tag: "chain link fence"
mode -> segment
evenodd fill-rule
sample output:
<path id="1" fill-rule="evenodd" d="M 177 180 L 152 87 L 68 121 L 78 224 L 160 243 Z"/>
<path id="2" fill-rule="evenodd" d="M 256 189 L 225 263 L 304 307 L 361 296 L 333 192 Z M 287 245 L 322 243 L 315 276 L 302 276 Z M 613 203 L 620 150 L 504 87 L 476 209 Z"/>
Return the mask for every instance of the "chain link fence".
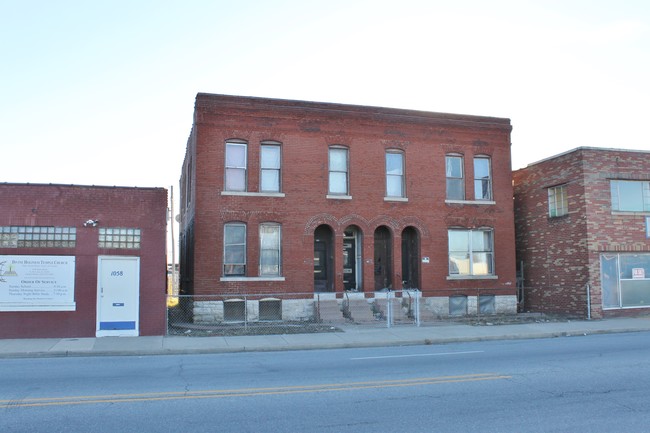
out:
<path id="1" fill-rule="evenodd" d="M 167 300 L 168 312 L 167 318 L 169 335 L 208 336 L 278 334 L 340 331 L 342 326 L 357 325 L 381 327 L 430 325 L 443 320 L 460 320 L 516 312 L 516 296 L 500 298 L 492 295 L 434 297 L 424 298 L 419 290 L 375 291 L 370 298 L 363 293 L 348 292 L 342 293 L 285 293 L 259 294 L 203 295 L 169 295 Z"/>

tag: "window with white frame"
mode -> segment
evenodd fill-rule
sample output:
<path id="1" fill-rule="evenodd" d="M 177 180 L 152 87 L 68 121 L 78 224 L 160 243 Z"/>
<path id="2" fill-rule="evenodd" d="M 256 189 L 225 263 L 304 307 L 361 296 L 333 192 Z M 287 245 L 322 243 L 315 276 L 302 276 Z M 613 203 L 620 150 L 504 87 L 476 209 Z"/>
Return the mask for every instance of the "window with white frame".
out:
<path id="1" fill-rule="evenodd" d="M 616 211 L 631 212 L 650 212 L 650 181 L 610 180 L 611 194 L 612 210 Z"/>
<path id="2" fill-rule="evenodd" d="M 449 200 L 465 200 L 464 181 L 463 157 L 459 155 L 447 155 L 445 160 L 446 168 L 446 198 Z"/>
<path id="3" fill-rule="evenodd" d="M 405 197 L 404 160 L 404 154 L 400 151 L 390 150 L 386 152 L 386 197 Z"/>
<path id="4" fill-rule="evenodd" d="M 549 217 L 557 217 L 562 216 L 568 214 L 568 200 L 567 196 L 566 185 L 561 185 L 557 186 L 548 188 L 548 201 Z"/>
<path id="5" fill-rule="evenodd" d="M 224 227 L 223 260 L 223 276 L 244 276 L 246 271 L 246 225 L 242 223 L 226 223 Z"/>
<path id="6" fill-rule="evenodd" d="M 246 173 L 247 175 L 247 145 L 245 142 L 233 141 L 227 141 L 225 147 L 225 190 L 243 192 L 247 190 Z"/>
<path id="7" fill-rule="evenodd" d="M 343 147 L 329 147 L 329 179 L 328 194 L 337 195 L 349 195 L 349 179 L 348 172 L 349 168 L 348 157 L 348 149 Z"/>
<path id="8" fill-rule="evenodd" d="M 259 272 L 260 276 L 281 276 L 281 225 L 273 223 L 264 223 L 259 226 L 260 250 L 260 257 Z"/>
<path id="9" fill-rule="evenodd" d="M 449 267 L 449 276 L 486 276 L 494 274 L 493 229 L 479 229 L 475 230 L 459 229 L 448 229 Z"/>
<path id="10" fill-rule="evenodd" d="M 475 200 L 492 200 L 492 182 L 490 158 L 484 156 L 474 157 L 474 192 Z"/>
<path id="11" fill-rule="evenodd" d="M 260 162 L 261 169 L 260 180 L 260 192 L 280 192 L 281 178 L 281 148 L 279 144 L 275 143 L 262 143 L 261 147 Z"/>

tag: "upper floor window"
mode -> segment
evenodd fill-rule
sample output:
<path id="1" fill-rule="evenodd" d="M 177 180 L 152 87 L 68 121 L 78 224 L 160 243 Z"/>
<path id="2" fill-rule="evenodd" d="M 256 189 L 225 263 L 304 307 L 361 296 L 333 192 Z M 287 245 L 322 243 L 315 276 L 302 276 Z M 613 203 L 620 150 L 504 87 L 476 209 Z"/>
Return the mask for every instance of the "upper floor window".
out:
<path id="1" fill-rule="evenodd" d="M 74 248 L 76 245 L 76 227 L 31 226 L 0 226 L 0 248 L 41 248 L 45 247 L 50 248 Z"/>
<path id="2" fill-rule="evenodd" d="M 246 191 L 247 153 L 247 144 L 244 142 L 230 141 L 226 142 L 225 169 L 225 191 Z"/>
<path id="3" fill-rule="evenodd" d="M 650 212 L 650 181 L 634 181 L 612 180 L 610 184 L 611 190 L 612 210 L 617 211 L 642 212 Z"/>
<path id="4" fill-rule="evenodd" d="M 386 197 L 405 197 L 404 166 L 404 153 L 397 151 L 386 151 Z"/>
<path id="5" fill-rule="evenodd" d="M 474 276 L 493 275 L 494 262 L 493 229 L 480 229 L 476 230 L 458 229 L 448 229 L 449 267 L 449 276 Z"/>
<path id="6" fill-rule="evenodd" d="M 262 192 L 280 192 L 281 172 L 281 148 L 279 144 L 271 143 L 262 143 L 261 147 L 260 162 L 261 169 L 260 190 Z"/>
<path id="7" fill-rule="evenodd" d="M 137 228 L 99 228 L 98 248 L 139 249 L 141 244 L 141 230 Z"/>
<path id="8" fill-rule="evenodd" d="M 456 155 L 446 155 L 446 198 L 450 200 L 465 200 L 463 165 L 463 157 Z"/>
<path id="9" fill-rule="evenodd" d="M 557 217 L 562 216 L 568 214 L 568 201 L 566 189 L 566 185 L 561 185 L 549 188 L 548 189 L 548 195 L 549 217 Z"/>
<path id="10" fill-rule="evenodd" d="M 260 276 L 280 276 L 281 270 L 281 252 L 280 248 L 281 244 L 281 228 L 279 224 L 269 223 L 264 223 L 259 226 L 260 247 L 259 268 L 259 272 Z"/>
<path id="11" fill-rule="evenodd" d="M 329 147 L 329 179 L 328 194 L 349 195 L 349 180 L 348 171 L 349 167 L 348 158 L 348 149 L 340 147 Z"/>
<path id="12" fill-rule="evenodd" d="M 223 260 L 223 276 L 244 276 L 246 271 L 246 225 L 242 223 L 228 223 L 224 225 Z"/>
<path id="13" fill-rule="evenodd" d="M 474 194 L 475 200 L 492 200 L 492 182 L 490 158 L 486 157 L 474 157 Z"/>

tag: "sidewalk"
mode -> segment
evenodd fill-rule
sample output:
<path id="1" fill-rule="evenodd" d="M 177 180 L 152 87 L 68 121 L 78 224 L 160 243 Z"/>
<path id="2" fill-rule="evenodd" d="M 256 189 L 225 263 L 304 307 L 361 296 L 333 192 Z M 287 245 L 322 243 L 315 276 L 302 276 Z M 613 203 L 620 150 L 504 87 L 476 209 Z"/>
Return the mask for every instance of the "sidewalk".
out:
<path id="1" fill-rule="evenodd" d="M 71 356 L 104 356 L 227 353 L 231 352 L 295 350 L 416 345 L 495 340 L 546 338 L 597 334 L 650 331 L 650 317 L 637 318 L 615 318 L 587 321 L 523 323 L 487 326 L 478 326 L 456 323 L 439 323 L 433 326 L 397 326 L 390 328 L 369 327 L 360 325 L 337 326 L 344 332 L 247 336 L 203 337 L 169 336 L 42 339 L 18 339 L 0 340 L 0 358 L 52 357 Z"/>

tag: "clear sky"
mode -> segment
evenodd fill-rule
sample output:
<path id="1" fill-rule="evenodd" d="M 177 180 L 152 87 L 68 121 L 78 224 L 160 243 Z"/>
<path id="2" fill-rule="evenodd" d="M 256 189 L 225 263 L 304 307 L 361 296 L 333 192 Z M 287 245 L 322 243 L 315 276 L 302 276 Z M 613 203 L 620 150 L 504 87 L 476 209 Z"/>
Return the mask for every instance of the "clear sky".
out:
<path id="1" fill-rule="evenodd" d="M 194 97 L 201 92 L 368 105 L 510 118 L 513 126 L 512 144 L 513 169 L 579 146 L 650 150 L 649 120 L 650 80 L 650 0 L 597 0 L 489 1 L 439 0 L 284 0 L 183 1 L 145 0 L 0 0 L 0 182 L 17 182 L 176 187 L 191 125 Z"/>

